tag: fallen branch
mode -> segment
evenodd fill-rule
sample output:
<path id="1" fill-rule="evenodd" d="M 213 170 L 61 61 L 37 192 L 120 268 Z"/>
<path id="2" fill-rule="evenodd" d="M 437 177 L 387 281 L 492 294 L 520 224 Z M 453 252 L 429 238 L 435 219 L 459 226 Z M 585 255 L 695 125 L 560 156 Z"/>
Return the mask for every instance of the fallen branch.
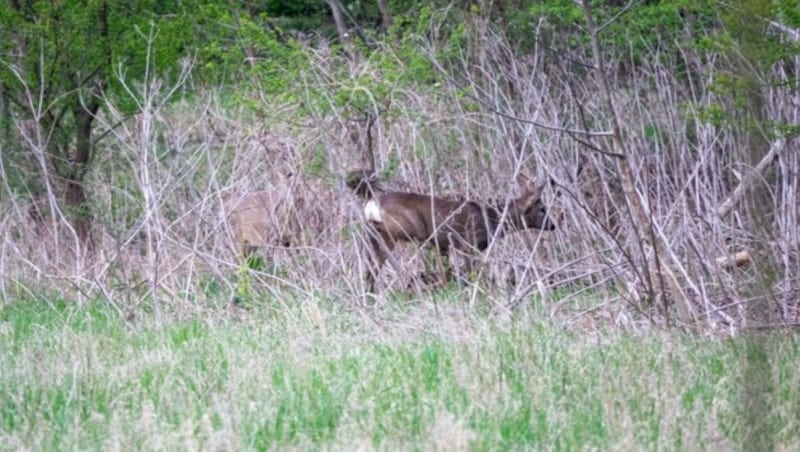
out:
<path id="1" fill-rule="evenodd" d="M 765 169 L 785 147 L 785 140 L 779 139 L 771 145 L 770 150 L 756 166 L 753 171 L 745 174 L 740 183 L 733 192 L 730 197 L 725 200 L 717 209 L 717 215 L 722 217 L 728 214 L 741 199 L 754 180 L 756 175 L 761 174 Z"/>

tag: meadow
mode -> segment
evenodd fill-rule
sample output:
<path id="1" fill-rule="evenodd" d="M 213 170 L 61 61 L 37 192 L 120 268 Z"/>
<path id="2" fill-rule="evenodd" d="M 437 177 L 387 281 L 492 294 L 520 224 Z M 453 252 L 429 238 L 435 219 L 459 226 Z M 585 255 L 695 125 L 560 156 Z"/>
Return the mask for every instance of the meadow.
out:
<path id="1" fill-rule="evenodd" d="M 434 296 L 411 298 L 378 308 L 356 309 L 325 298 L 285 299 L 279 308 L 268 304 L 242 308 L 224 304 L 199 308 L 191 312 L 122 316 L 106 303 L 77 304 L 65 301 L 24 300 L 6 304 L 0 312 L 0 450 L 261 450 L 271 449 L 356 450 L 795 450 L 800 444 L 800 337 L 783 331 L 745 338 L 685 335 L 646 327 L 624 331 L 551 317 L 535 303 L 510 315 L 494 314 L 484 306 L 467 307 L 456 290 Z"/>

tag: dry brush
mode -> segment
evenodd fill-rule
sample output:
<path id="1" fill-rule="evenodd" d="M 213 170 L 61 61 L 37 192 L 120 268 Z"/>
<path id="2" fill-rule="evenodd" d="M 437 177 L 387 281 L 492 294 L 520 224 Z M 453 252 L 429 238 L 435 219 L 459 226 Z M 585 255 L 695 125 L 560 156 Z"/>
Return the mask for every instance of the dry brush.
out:
<path id="1" fill-rule="evenodd" d="M 748 165 L 746 134 L 703 118 L 702 108 L 728 103 L 710 88 L 719 59 L 653 53 L 651 62 L 631 73 L 616 73 L 618 66 L 607 66 L 605 97 L 598 77 L 540 49 L 518 56 L 489 24 L 477 19 L 470 26 L 480 38 L 469 59 L 441 61 L 435 41 L 426 42 L 424 51 L 443 80 L 436 88 L 392 86 L 388 94 L 358 85 L 368 95 L 373 124 L 335 98 L 343 78 L 384 80 L 381 67 L 365 58 L 343 64 L 322 46 L 307 50 L 314 64 L 297 83 L 299 93 L 313 85 L 317 103 L 303 106 L 291 101 L 255 111 L 223 103 L 215 92 L 202 93 L 190 100 L 173 101 L 176 89 L 153 83 L 148 90 L 130 90 L 144 108 L 138 116 L 128 119 L 109 99 L 99 119 L 97 162 L 87 181 L 96 220 L 92 233 L 98 246 L 90 256 L 70 252 L 69 230 L 52 196 L 36 197 L 5 185 L 2 201 L 6 217 L 1 224 L 0 288 L 7 299 L 22 287 L 58 288 L 84 299 L 102 296 L 126 311 L 146 301 L 162 307 L 193 307 L 212 297 L 232 299 L 241 265 L 241 227 L 230 222 L 231 198 L 257 196 L 264 220 L 282 233 L 255 239 L 275 263 L 268 271 L 253 271 L 263 291 L 290 291 L 297 297 L 323 295 L 345 303 L 358 302 L 365 291 L 359 277 L 366 268 L 360 202 L 343 183 L 344 174 L 368 161 L 382 174 L 382 183 L 392 190 L 457 194 L 474 199 L 509 198 L 519 174 L 554 180 L 542 195 L 563 227 L 546 236 L 535 231 L 521 232 L 491 243 L 481 258 L 487 277 L 472 281 L 466 293 L 512 310 L 535 292 L 544 296 L 551 313 L 570 321 L 596 316 L 624 325 L 644 319 L 662 323 L 676 315 L 675 306 L 653 302 L 663 287 L 644 269 L 652 259 L 668 264 L 672 285 L 683 293 L 681 302 L 701 327 L 723 328 L 797 322 L 800 266 L 798 179 L 800 164 L 797 139 L 771 139 L 762 159 Z M 798 123 L 798 94 L 788 83 L 765 87 L 765 113 L 775 122 Z M 423 259 L 415 249 L 404 249 L 382 280 L 391 289 L 405 288 Z M 620 173 L 618 146 L 611 142 L 609 107 L 618 115 L 627 171 Z M 772 75 L 795 83 L 797 74 L 778 64 Z M 695 68 L 690 78 L 682 77 L 673 69 L 679 64 Z M 27 129 L 18 123 L 19 139 L 35 151 L 36 141 L 23 140 Z M 764 189 L 757 201 L 747 195 L 755 185 Z M 630 196 L 638 200 L 642 211 L 631 214 Z M 650 224 L 640 230 L 642 212 Z M 748 315 L 758 305 L 760 318 Z"/>

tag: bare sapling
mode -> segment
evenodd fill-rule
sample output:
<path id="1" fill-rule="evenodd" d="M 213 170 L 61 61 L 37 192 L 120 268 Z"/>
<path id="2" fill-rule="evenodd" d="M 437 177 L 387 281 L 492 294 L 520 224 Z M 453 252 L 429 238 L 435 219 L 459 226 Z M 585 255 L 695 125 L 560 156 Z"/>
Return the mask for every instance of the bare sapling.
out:
<path id="1" fill-rule="evenodd" d="M 454 275 L 449 260 L 450 249 L 468 254 L 484 252 L 491 240 L 513 232 L 533 228 L 544 230 L 555 230 L 555 224 L 549 217 L 541 197 L 544 186 L 535 184 L 524 178 L 519 179 L 522 191 L 518 198 L 489 205 L 460 198 L 444 198 L 420 193 L 389 191 L 377 195 L 374 190 L 364 188 L 373 186 L 369 179 L 359 180 L 353 172 L 347 182 L 357 195 L 367 200 L 364 207 L 364 216 L 367 226 L 368 245 L 371 262 L 365 278 L 368 292 L 374 293 L 376 279 L 384 262 L 398 243 L 407 242 L 438 251 L 443 267 L 442 280 L 451 281 Z M 471 265 L 468 258 L 465 273 L 469 273 Z"/>
<path id="2" fill-rule="evenodd" d="M 643 275 L 644 284 L 654 300 L 657 293 L 665 295 L 662 299 L 666 314 L 669 303 L 674 302 L 678 309 L 680 320 L 687 324 L 697 322 L 697 314 L 674 271 L 665 259 L 673 256 L 673 263 L 678 263 L 670 249 L 668 241 L 658 232 L 647 198 L 637 188 L 637 177 L 634 163 L 636 159 L 635 153 L 623 139 L 621 118 L 614 103 L 609 80 L 606 74 L 605 64 L 599 38 L 600 27 L 594 21 L 590 4 L 587 0 L 581 0 L 593 53 L 595 68 L 598 75 L 599 87 L 612 128 L 612 148 L 617 157 L 616 161 L 628 213 L 627 217 L 637 238 L 639 259 L 646 264 L 646 271 Z"/>

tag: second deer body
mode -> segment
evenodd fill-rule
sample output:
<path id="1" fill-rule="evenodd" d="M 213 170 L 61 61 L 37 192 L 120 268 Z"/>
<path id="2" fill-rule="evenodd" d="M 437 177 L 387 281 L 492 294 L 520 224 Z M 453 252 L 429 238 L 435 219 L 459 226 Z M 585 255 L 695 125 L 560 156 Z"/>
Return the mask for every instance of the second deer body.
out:
<path id="1" fill-rule="evenodd" d="M 531 228 L 550 230 L 555 228 L 541 199 L 542 186 L 535 186 L 526 180 L 522 180 L 522 193 L 518 198 L 494 205 L 485 205 L 462 199 L 451 199 L 410 192 L 386 192 L 376 196 L 372 196 L 372 190 L 357 190 L 365 183 L 351 183 L 351 188 L 367 200 L 364 209 L 372 266 L 366 276 L 368 290 L 374 293 L 376 276 L 391 251 L 398 242 L 411 242 L 437 249 L 444 263 L 444 280 L 452 280 L 453 274 L 448 258 L 451 249 L 469 253 L 485 251 L 492 239 L 511 232 Z"/>

